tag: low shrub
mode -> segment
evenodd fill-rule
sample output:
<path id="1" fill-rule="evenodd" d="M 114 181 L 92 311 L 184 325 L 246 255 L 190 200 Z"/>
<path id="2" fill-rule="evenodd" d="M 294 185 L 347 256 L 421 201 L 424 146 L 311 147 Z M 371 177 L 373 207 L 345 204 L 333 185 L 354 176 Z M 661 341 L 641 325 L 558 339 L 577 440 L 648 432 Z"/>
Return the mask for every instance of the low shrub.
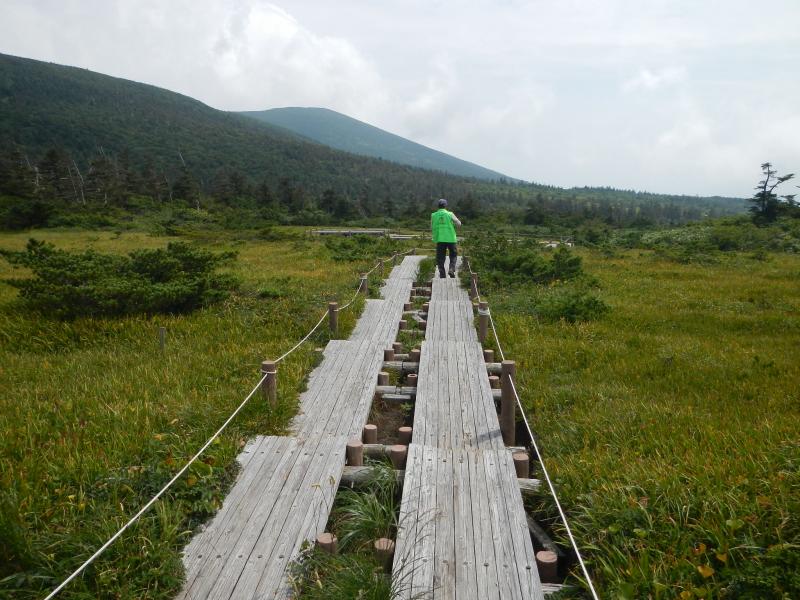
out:
<path id="1" fill-rule="evenodd" d="M 479 272 L 482 286 L 488 290 L 504 287 L 535 283 L 544 284 L 575 279 L 583 274 L 582 259 L 566 247 L 562 246 L 552 252 L 543 252 L 536 240 L 511 240 L 502 235 L 478 234 L 469 241 L 468 249 L 473 269 Z"/>
<path id="2" fill-rule="evenodd" d="M 215 254 L 194 248 L 182 242 L 169 243 L 166 249 L 138 250 L 125 256 L 99 253 L 92 250 L 76 253 L 57 249 L 51 244 L 30 239 L 25 251 L 1 251 L 0 255 L 17 267 L 26 267 L 32 270 L 33 278 L 10 279 L 6 282 L 19 289 L 21 298 L 28 308 L 64 319 L 86 316 L 117 316 L 135 314 L 175 313 L 186 312 L 223 300 L 238 286 L 232 275 L 214 273 L 217 267 L 235 257 L 234 253 Z"/>
<path id="3" fill-rule="evenodd" d="M 547 286 L 524 286 L 511 291 L 508 295 L 499 299 L 496 309 L 500 311 L 532 316 L 543 322 L 557 322 L 562 320 L 571 323 L 593 321 L 601 318 L 609 312 L 610 308 L 593 290 L 590 280 L 583 279 L 577 282 Z"/>

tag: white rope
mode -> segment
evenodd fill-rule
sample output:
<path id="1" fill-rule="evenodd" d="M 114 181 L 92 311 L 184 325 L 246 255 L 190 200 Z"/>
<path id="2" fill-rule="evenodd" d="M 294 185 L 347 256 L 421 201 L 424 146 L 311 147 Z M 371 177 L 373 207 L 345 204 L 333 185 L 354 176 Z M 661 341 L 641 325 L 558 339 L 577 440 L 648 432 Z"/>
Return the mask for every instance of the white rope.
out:
<path id="1" fill-rule="evenodd" d="M 260 388 L 269 373 L 265 373 L 259 382 L 223 424 L 200 449 L 147 504 L 143 507 L 115 534 L 87 560 L 54 590 L 44 600 L 49 600 L 54 597 L 75 578 L 81 573 L 134 523 L 160 498 L 173 483 L 179 479 L 194 462 L 214 441 Z"/>
<path id="2" fill-rule="evenodd" d="M 317 329 L 321 325 L 325 318 L 328 314 L 327 310 L 322 316 L 315 326 L 310 330 L 306 336 L 302 339 L 293 347 L 285 353 L 280 357 L 274 361 L 276 364 L 280 362 L 292 353 L 310 337 Z"/>
<path id="3" fill-rule="evenodd" d="M 592 581 L 568 522 L 565 514 L 558 499 L 555 488 L 551 480 L 532 430 L 529 423 L 518 392 L 514 382 L 514 377 L 508 377 L 518 406 L 546 481 L 565 527 L 567 534 L 574 549 L 585 578 L 587 584 L 594 600 L 599 600 Z M 500 355 L 501 361 L 506 360 L 492 316 L 489 312 L 489 321 L 497 346 Z M 476 287 L 476 294 L 480 302 L 480 296 Z"/>
<path id="4" fill-rule="evenodd" d="M 397 253 L 393 254 L 390 258 L 380 261 L 369 271 L 363 274 L 362 277 L 367 277 L 373 272 L 380 266 L 381 262 L 385 262 L 397 256 L 404 256 L 410 254 L 414 250 L 413 248 L 403 253 Z M 361 281 L 359 281 L 359 286 L 356 292 L 349 302 L 342 306 L 337 308 L 337 311 L 342 311 L 346 309 L 354 303 L 358 296 L 361 291 Z"/>

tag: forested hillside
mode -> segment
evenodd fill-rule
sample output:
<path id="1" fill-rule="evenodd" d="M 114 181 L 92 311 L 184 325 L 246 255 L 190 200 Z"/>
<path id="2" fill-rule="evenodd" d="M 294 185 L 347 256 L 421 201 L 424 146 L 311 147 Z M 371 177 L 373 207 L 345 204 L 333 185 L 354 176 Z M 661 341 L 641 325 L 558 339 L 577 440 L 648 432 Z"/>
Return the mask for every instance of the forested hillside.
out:
<path id="1" fill-rule="evenodd" d="M 502 174 L 432 149 L 337 112 L 323 108 L 286 107 L 261 111 L 242 112 L 241 114 L 262 122 L 285 128 L 312 140 L 340 150 L 422 168 L 442 171 L 455 175 L 491 180 L 511 180 Z"/>
<path id="2" fill-rule="evenodd" d="M 0 196 L 0 225 L 9 228 L 68 223 L 51 215 L 83 211 L 96 215 L 112 209 L 128 210 L 132 206 L 152 210 L 143 199 L 162 207 L 166 205 L 257 211 L 258 219 L 267 222 L 322 223 L 369 218 L 422 220 L 436 198 L 448 197 L 466 217 L 502 209 L 508 221 L 532 224 L 602 220 L 610 225 L 676 223 L 744 211 L 741 200 L 655 195 L 604 189 L 564 189 L 520 182 L 496 182 L 450 175 L 338 151 L 306 140 L 288 131 L 235 114 L 218 111 L 190 98 L 155 87 L 73 68 L 0 54 Z"/>

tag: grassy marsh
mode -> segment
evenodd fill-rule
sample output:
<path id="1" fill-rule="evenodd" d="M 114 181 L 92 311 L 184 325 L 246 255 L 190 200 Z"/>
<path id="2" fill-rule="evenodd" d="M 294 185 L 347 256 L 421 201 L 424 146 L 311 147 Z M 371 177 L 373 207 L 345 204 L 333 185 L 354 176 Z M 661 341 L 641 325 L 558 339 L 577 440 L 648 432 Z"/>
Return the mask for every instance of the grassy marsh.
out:
<path id="1" fill-rule="evenodd" d="M 299 237 L 270 241 L 221 235 L 196 242 L 213 250 L 235 250 L 240 254 L 232 269 L 244 281 L 240 291 L 224 303 L 189 314 L 56 321 L 20 310 L 13 289 L 0 282 L 0 532 L 0 597 L 37 598 L 56 585 L 119 528 L 214 432 L 258 380 L 260 361 L 280 355 L 302 337 L 323 314 L 328 300 L 348 301 L 367 262 L 334 262 L 323 243 Z M 60 595 L 65 598 L 168 598 L 179 588 L 182 569 L 179 552 L 192 527 L 218 508 L 235 471 L 234 459 L 248 435 L 282 432 L 295 411 L 297 397 L 314 362 L 313 347 L 328 340 L 326 326 L 279 366 L 279 404 L 272 410 L 257 395 L 220 438 L 159 503 Z M 135 233 L 48 231 L 34 233 L 59 247 L 124 253 L 136 248 L 162 247 L 171 239 Z M 347 337 L 363 302 L 340 314 L 339 337 Z M 0 239 L 2 248 L 21 249 L 30 235 L 4 234 Z M 21 274 L 0 260 L 0 279 Z M 166 351 L 159 352 L 158 327 L 167 328 Z"/>
<path id="2" fill-rule="evenodd" d="M 608 259 L 597 253 L 581 252 L 586 270 L 600 280 L 600 295 L 612 308 L 602 320 L 578 324 L 538 322 L 534 317 L 494 311 L 499 335 L 508 356 L 517 360 L 521 395 L 572 524 L 604 598 L 790 598 L 800 594 L 800 367 L 796 359 L 800 343 L 800 259 L 790 255 L 771 255 L 766 262 L 741 255 L 727 255 L 714 265 L 678 264 L 649 252 L 629 251 Z M 545 518 L 556 512 L 546 499 L 534 508 Z"/>

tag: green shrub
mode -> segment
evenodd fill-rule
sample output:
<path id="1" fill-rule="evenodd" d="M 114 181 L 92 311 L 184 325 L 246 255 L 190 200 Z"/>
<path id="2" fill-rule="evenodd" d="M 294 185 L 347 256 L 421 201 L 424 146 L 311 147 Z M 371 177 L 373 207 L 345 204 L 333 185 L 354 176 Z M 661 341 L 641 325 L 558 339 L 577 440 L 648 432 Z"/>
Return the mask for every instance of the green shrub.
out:
<path id="1" fill-rule="evenodd" d="M 514 289 L 498 302 L 496 309 L 500 311 L 532 316 L 544 322 L 557 322 L 561 320 L 571 323 L 591 321 L 601 318 L 610 311 L 609 306 L 591 290 L 591 281 L 585 278 L 576 282 L 547 286 L 525 286 Z"/>
<path id="2" fill-rule="evenodd" d="M 489 291 L 497 288 L 535 283 L 545 284 L 557 281 L 573 280 L 582 274 L 582 259 L 563 246 L 551 253 L 543 252 L 536 240 L 510 240 L 504 235 L 478 234 L 467 244 L 473 269 L 479 272 L 483 288 Z"/>
<path id="3" fill-rule="evenodd" d="M 117 316 L 121 315 L 187 312 L 225 299 L 237 284 L 233 276 L 214 273 L 218 266 L 234 258 L 234 253 L 215 254 L 194 248 L 184 243 L 170 243 L 166 249 L 137 250 L 126 256 L 99 253 L 90 249 L 78 254 L 57 249 L 51 244 L 30 239 L 25 251 L 2 251 L 0 254 L 15 266 L 27 267 L 33 271 L 33 278 L 11 279 L 6 282 L 19 289 L 22 300 L 31 309 L 64 319 L 86 316 Z"/>
<path id="4" fill-rule="evenodd" d="M 571 323 L 595 320 L 602 317 L 609 311 L 609 307 L 603 300 L 586 290 L 565 287 L 553 289 L 550 293 L 544 294 L 540 301 L 535 308 L 535 313 L 543 320 L 553 322 L 563 320 Z"/>

